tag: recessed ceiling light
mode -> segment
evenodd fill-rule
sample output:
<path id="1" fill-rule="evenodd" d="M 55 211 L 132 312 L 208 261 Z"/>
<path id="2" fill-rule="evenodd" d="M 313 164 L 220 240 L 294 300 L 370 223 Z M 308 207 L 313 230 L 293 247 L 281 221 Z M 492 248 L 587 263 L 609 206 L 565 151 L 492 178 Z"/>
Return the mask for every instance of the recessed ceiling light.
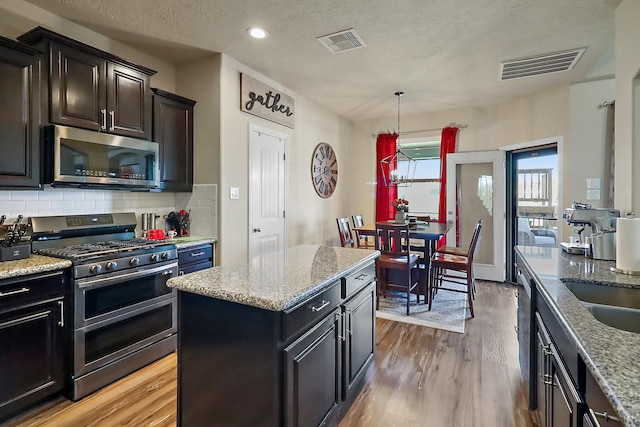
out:
<path id="1" fill-rule="evenodd" d="M 261 28 L 256 27 L 252 27 L 247 30 L 247 32 L 251 37 L 259 39 L 263 39 L 267 37 L 268 37 L 268 32 L 265 30 Z"/>

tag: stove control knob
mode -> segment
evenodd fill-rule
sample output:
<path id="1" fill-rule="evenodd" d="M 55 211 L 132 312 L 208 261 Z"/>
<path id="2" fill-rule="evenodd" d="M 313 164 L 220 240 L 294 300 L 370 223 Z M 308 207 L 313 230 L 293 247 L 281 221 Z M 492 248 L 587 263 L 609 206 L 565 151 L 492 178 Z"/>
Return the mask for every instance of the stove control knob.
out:
<path id="1" fill-rule="evenodd" d="M 163 259 L 167 259 L 168 258 L 168 254 L 167 252 L 163 252 L 161 255 L 162 260 Z"/>
<path id="2" fill-rule="evenodd" d="M 159 259 L 159 255 L 157 254 L 153 254 L 150 256 L 150 260 L 154 262 L 157 262 Z"/>
<path id="3" fill-rule="evenodd" d="M 108 270 L 115 270 L 117 267 L 117 262 L 113 261 L 111 261 L 107 263 L 106 268 Z"/>
<path id="4" fill-rule="evenodd" d="M 102 266 L 98 264 L 91 266 L 89 271 L 93 274 L 97 274 L 101 272 L 102 268 Z"/>
<path id="5" fill-rule="evenodd" d="M 136 257 L 134 257 L 130 259 L 129 263 L 131 266 L 135 266 L 139 265 L 140 261 L 140 259 Z"/>

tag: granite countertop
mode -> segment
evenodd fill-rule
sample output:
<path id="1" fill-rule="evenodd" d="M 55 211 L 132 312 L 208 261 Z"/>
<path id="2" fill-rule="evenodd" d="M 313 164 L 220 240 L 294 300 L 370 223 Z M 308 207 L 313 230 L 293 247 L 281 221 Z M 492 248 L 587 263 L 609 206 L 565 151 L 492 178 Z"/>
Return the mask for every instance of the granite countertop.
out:
<path id="1" fill-rule="evenodd" d="M 32 254 L 30 258 L 12 261 L 0 262 L 0 280 L 40 273 L 45 272 L 59 270 L 71 267 L 71 261 L 34 254 Z"/>
<path id="2" fill-rule="evenodd" d="M 190 236 L 186 237 L 178 237 L 171 239 L 167 239 L 167 242 L 176 244 L 177 249 L 183 249 L 204 244 L 217 243 L 217 238 L 213 237 L 207 237 Z"/>
<path id="3" fill-rule="evenodd" d="M 548 303 L 568 333 L 574 340 L 579 353 L 626 426 L 640 426 L 640 334 L 616 329 L 598 321 L 590 314 L 561 280 L 583 281 L 608 286 L 619 286 L 640 289 L 640 277 L 611 272 L 610 268 L 615 266 L 615 261 L 593 260 L 580 255 L 572 255 L 555 248 L 528 247 L 518 246 L 517 249 L 538 280 L 540 293 Z"/>
<path id="4" fill-rule="evenodd" d="M 277 252 L 255 257 L 247 262 L 211 268 L 170 279 L 166 285 L 179 290 L 274 311 L 282 311 L 294 306 L 299 302 L 322 291 L 341 277 L 350 273 L 375 260 L 379 255 L 378 251 L 371 250 L 310 245 L 301 245 L 289 248 L 282 252 Z"/>

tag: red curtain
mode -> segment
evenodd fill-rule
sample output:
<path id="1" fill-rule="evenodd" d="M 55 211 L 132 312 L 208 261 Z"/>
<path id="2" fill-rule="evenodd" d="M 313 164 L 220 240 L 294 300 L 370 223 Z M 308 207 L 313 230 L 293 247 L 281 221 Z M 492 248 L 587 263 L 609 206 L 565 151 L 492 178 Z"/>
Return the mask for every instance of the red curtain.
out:
<path id="1" fill-rule="evenodd" d="M 447 168 L 446 157 L 447 154 L 456 152 L 457 146 L 457 136 L 459 129 L 455 127 L 447 127 L 442 130 L 440 153 L 440 162 L 441 160 L 440 169 L 440 188 L 439 199 L 438 222 L 442 223 L 446 223 L 447 219 L 446 204 L 446 172 Z M 440 243 L 442 245 L 446 244 L 446 238 L 443 238 Z"/>
<path id="2" fill-rule="evenodd" d="M 377 138 L 376 147 L 376 162 L 377 177 L 376 200 L 376 212 L 375 221 L 386 221 L 394 218 L 395 212 L 391 202 L 397 198 L 397 186 L 389 187 L 385 186 L 381 164 L 381 160 L 396 153 L 396 143 L 398 136 L 395 132 L 392 134 L 379 134 Z M 389 171 L 386 170 L 387 176 Z"/>

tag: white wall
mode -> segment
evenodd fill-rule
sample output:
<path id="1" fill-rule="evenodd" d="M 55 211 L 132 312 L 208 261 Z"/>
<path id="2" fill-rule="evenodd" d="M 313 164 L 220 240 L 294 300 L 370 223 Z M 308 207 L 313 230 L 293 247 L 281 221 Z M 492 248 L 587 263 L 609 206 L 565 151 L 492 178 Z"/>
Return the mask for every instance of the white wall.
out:
<path id="1" fill-rule="evenodd" d="M 287 155 L 287 232 L 289 245 L 304 243 L 331 245 L 340 245 L 334 218 L 355 213 L 348 208 L 352 190 L 350 179 L 356 177 L 350 170 L 352 159 L 349 146 L 354 135 L 353 125 L 334 114 L 228 56 L 222 55 L 220 71 L 220 151 L 219 224 L 220 260 L 225 263 L 245 260 L 248 253 L 248 150 L 249 123 L 268 128 L 288 136 Z M 291 129 L 240 111 L 239 105 L 240 83 L 239 73 L 245 73 L 295 99 L 295 128 Z M 329 143 L 335 151 L 338 159 L 339 173 L 337 188 L 331 197 L 324 199 L 318 197 L 311 183 L 311 159 L 313 150 L 319 142 Z M 228 194 L 231 186 L 240 188 L 240 200 L 230 200 Z"/>
<path id="2" fill-rule="evenodd" d="M 617 8 L 615 14 L 615 37 L 616 111 L 615 127 L 616 137 L 615 168 L 615 179 L 616 183 L 615 204 L 621 210 L 635 212 L 637 216 L 640 212 L 640 174 L 634 170 L 633 166 L 640 164 L 640 123 L 634 123 L 634 108 L 639 108 L 637 103 L 634 107 L 633 91 L 634 79 L 640 70 L 640 50 L 637 45 L 640 38 L 640 2 L 636 0 L 624 0 Z"/>
<path id="3" fill-rule="evenodd" d="M 468 125 L 459 135 L 459 151 L 475 151 L 494 150 L 500 147 L 560 135 L 565 136 L 565 142 L 568 142 L 569 125 L 569 86 L 562 86 L 526 97 L 519 98 L 503 104 L 485 108 L 463 108 L 418 115 L 401 115 L 402 132 L 441 128 L 453 122 Z M 380 132 L 396 128 L 397 116 L 365 122 L 356 125 L 359 136 L 351 141 L 350 152 L 362 158 L 366 152 L 367 162 L 352 162 L 353 169 L 352 174 L 358 177 L 355 181 L 352 193 L 371 194 L 375 192 L 375 185 L 372 190 L 371 181 L 375 181 L 375 136 Z M 351 211 L 362 210 L 366 218 L 373 220 L 375 211 L 374 203 L 358 198 L 351 198 L 348 206 Z"/>
<path id="4" fill-rule="evenodd" d="M 601 188 L 601 199 L 597 200 L 587 200 L 587 178 L 600 178 L 602 188 L 608 185 L 609 178 L 605 174 L 605 162 L 606 156 L 605 149 L 608 108 L 601 108 L 603 101 L 613 101 L 615 96 L 615 79 L 605 79 L 574 84 L 570 88 L 570 117 L 569 121 L 571 142 L 566 144 L 566 160 L 564 164 L 564 181 L 565 203 L 560 209 L 569 206 L 570 201 L 581 201 L 592 204 L 593 207 L 607 207 L 607 201 L 602 198 L 604 194 Z"/>

